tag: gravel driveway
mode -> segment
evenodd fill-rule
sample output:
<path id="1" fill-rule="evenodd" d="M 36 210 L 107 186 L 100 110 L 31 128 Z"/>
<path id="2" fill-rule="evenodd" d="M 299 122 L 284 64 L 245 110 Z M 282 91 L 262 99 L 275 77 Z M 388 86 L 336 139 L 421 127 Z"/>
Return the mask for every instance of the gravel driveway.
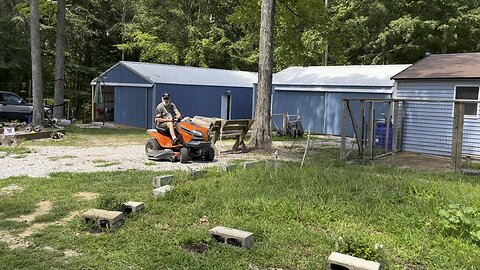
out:
<path id="1" fill-rule="evenodd" d="M 231 149 L 232 143 L 226 142 L 216 143 L 217 148 L 221 150 L 221 154 L 216 156 L 213 162 L 194 161 L 186 164 L 182 164 L 178 162 L 173 163 L 168 161 L 151 161 L 146 157 L 143 144 L 136 144 L 120 146 L 92 147 L 54 146 L 36 146 L 30 147 L 32 152 L 25 155 L 8 155 L 0 159 L 0 179 L 16 176 L 20 176 L 43 177 L 55 172 L 88 172 L 111 171 L 120 171 L 132 169 L 145 170 L 183 170 L 204 168 L 226 164 L 236 159 L 249 160 L 262 160 L 273 157 L 273 151 L 278 150 L 281 160 L 301 160 L 303 153 L 305 142 L 297 142 L 293 150 L 289 148 L 293 142 L 274 142 L 274 149 L 270 152 L 228 153 L 224 153 L 224 150 Z"/>

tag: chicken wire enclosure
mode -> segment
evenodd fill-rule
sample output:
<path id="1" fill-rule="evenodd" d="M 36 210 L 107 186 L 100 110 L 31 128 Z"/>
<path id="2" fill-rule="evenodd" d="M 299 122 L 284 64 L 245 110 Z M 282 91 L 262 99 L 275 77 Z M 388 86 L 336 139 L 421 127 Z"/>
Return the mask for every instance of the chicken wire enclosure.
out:
<path id="1" fill-rule="evenodd" d="M 355 141 L 357 145 L 358 159 L 371 159 L 382 156 L 391 155 L 392 163 L 395 164 L 396 152 L 409 152 L 430 155 L 451 157 L 452 166 L 458 171 L 462 165 L 462 158 L 469 160 L 480 158 L 480 134 L 479 101 L 425 100 L 389 99 L 384 100 L 344 100 L 341 159 L 345 159 L 348 150 L 345 142 L 348 135 L 348 121 L 354 128 Z M 386 113 L 382 113 L 383 119 L 379 119 L 376 109 L 382 105 L 388 108 Z M 363 103 L 357 110 L 353 110 L 351 104 L 357 102 Z"/>

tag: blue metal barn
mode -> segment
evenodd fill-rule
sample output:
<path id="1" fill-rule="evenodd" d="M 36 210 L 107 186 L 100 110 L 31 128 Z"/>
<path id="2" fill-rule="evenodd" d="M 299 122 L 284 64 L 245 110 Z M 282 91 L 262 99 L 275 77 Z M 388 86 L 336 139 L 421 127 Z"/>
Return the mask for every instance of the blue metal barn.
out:
<path id="1" fill-rule="evenodd" d="M 120 125 L 143 128 L 153 128 L 155 108 L 161 101 L 161 95 L 166 92 L 170 94 L 172 102 L 176 104 L 182 115 L 191 117 L 196 116 L 215 117 L 227 119 L 248 119 L 252 117 L 253 85 L 257 80 L 257 74 L 250 72 L 168 65 L 121 61 L 110 68 L 92 81 L 92 104 L 94 101 L 93 96 L 95 91 L 93 87 L 98 79 L 104 90 L 104 104 L 95 104 L 95 108 L 112 112 L 111 120 L 116 124 Z M 102 119 L 94 111 L 91 118 Z"/>
<path id="2" fill-rule="evenodd" d="M 393 97 L 400 99 L 429 100 L 443 100 L 452 102 L 407 102 L 403 105 L 402 120 L 403 118 L 401 145 L 403 151 L 449 156 L 452 148 L 453 114 L 453 101 L 460 100 L 478 101 L 480 86 L 480 53 L 463 53 L 461 54 L 441 54 L 428 56 L 413 65 L 409 68 L 393 77 L 396 82 L 396 90 Z M 471 108 L 465 110 L 463 142 L 463 155 L 480 156 L 480 122 L 479 113 L 480 109 L 478 103 L 467 105 Z"/>
<path id="3" fill-rule="evenodd" d="M 377 98 L 384 99 L 391 98 L 394 82 L 390 78 L 410 65 L 370 65 L 368 66 L 327 66 L 305 67 L 292 67 L 275 74 L 273 81 L 273 98 L 272 111 L 273 115 L 286 113 L 293 115 L 299 114 L 301 118 L 305 131 L 309 130 L 313 133 L 333 135 L 341 135 L 342 112 L 343 108 L 342 101 L 348 98 Z M 388 103 L 375 105 L 376 118 L 382 119 L 382 113 L 387 111 Z M 348 120 L 347 135 L 353 137 L 354 133 L 352 123 Z M 277 126 L 282 126 L 282 116 L 274 116 L 273 120 Z M 351 102 L 353 112 L 359 112 L 359 102 Z M 360 115 L 354 115 L 358 123 Z"/>

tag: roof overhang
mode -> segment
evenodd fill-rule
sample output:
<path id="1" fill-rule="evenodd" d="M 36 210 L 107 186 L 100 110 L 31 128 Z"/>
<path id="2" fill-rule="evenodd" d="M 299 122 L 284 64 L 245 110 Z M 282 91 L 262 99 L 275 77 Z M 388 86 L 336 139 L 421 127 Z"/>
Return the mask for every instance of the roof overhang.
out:
<path id="1" fill-rule="evenodd" d="M 338 88 L 342 86 L 330 87 L 312 87 L 290 86 L 274 86 L 274 91 L 287 91 L 310 92 L 324 92 L 347 93 L 366 93 L 389 94 L 393 94 L 393 87 L 381 87 L 369 88 L 359 87 L 345 86 L 342 88 Z"/>
<path id="2" fill-rule="evenodd" d="M 138 84 L 124 83 L 120 83 L 104 82 L 106 83 L 101 82 L 101 86 L 106 86 L 117 87 L 115 86 L 122 87 L 131 87 L 148 88 L 153 87 L 153 84 Z M 95 86 L 97 82 L 93 81 L 89 84 L 92 86 Z"/>

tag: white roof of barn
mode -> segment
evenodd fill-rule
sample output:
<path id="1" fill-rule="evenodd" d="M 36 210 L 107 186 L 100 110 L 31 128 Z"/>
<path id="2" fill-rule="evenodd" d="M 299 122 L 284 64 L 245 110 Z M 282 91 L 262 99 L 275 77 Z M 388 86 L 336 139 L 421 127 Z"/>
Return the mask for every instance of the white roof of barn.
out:
<path id="1" fill-rule="evenodd" d="M 291 67 L 275 74 L 274 73 L 273 84 L 278 85 L 314 86 L 342 86 L 363 87 L 367 86 L 372 87 L 391 87 L 395 84 L 391 77 L 411 66 L 409 65 L 353 65 L 351 66 L 323 66 L 301 67 Z"/>
<path id="2" fill-rule="evenodd" d="M 253 87 L 253 84 L 257 82 L 257 73 L 253 72 L 237 71 L 219 69 L 182 66 L 136 62 L 121 61 L 120 64 L 124 65 L 149 81 L 153 83 L 192 85 L 220 86 L 241 87 Z"/>

